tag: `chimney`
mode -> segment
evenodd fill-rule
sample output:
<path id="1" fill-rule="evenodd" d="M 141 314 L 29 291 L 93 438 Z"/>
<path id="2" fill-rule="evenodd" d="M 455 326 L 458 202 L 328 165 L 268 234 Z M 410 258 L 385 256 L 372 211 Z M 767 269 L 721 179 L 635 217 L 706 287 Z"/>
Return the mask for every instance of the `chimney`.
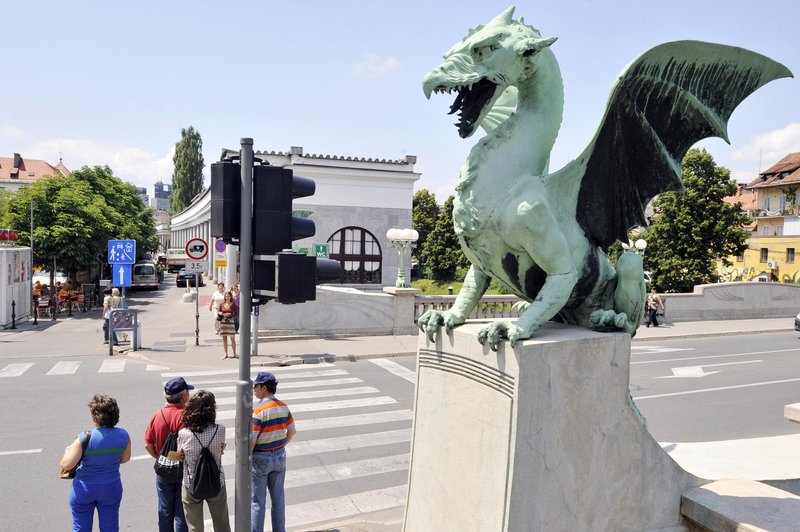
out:
<path id="1" fill-rule="evenodd" d="M 22 159 L 19 153 L 14 153 L 14 162 L 13 167 L 18 169 L 20 167 Z"/>

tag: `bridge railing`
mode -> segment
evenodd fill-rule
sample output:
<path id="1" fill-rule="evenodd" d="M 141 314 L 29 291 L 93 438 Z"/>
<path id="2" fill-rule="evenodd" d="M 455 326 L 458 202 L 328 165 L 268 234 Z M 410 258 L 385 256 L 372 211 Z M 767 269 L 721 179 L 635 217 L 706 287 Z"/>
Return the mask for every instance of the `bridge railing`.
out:
<path id="1" fill-rule="evenodd" d="M 470 319 L 493 318 L 513 318 L 518 316 L 519 312 L 513 308 L 513 304 L 523 302 L 523 300 L 514 295 L 484 295 L 474 309 L 473 308 L 469 316 Z M 456 295 L 451 295 L 422 296 L 418 295 L 414 299 L 414 323 L 416 323 L 418 318 L 425 312 L 429 310 L 437 310 L 444 311 L 449 309 L 455 301 Z"/>

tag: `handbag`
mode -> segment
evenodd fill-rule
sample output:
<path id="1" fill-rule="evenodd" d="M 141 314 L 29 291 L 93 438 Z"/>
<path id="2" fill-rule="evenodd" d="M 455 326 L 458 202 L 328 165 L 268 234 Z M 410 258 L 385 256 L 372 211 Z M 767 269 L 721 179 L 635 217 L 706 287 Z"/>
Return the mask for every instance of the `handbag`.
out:
<path id="1" fill-rule="evenodd" d="M 84 455 L 90 439 L 91 431 L 86 431 L 81 441 L 82 450 L 81 454 L 81 458 L 76 466 L 68 470 L 63 468 L 62 468 L 58 478 L 65 479 L 74 479 L 78 465 L 80 465 Z"/>

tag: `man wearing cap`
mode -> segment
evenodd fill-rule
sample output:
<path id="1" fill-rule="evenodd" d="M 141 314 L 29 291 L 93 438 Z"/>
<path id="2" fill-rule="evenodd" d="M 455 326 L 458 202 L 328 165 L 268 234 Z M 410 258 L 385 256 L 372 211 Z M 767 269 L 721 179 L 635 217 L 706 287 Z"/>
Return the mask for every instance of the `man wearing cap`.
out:
<path id="1" fill-rule="evenodd" d="M 145 447 L 147 451 L 153 458 L 157 459 L 167 437 L 172 432 L 176 432 L 183 428 L 182 418 L 184 406 L 189 399 L 189 391 L 195 387 L 188 384 L 183 377 L 177 377 L 168 381 L 163 389 L 167 400 L 165 406 L 154 413 L 148 425 L 144 435 Z M 181 494 L 181 480 L 174 484 L 156 474 L 156 485 L 158 500 L 158 532 L 187 532 L 188 528 L 184 515 Z"/>
<path id="2" fill-rule="evenodd" d="M 266 509 L 266 491 L 269 490 L 271 502 L 271 512 L 272 532 L 285 532 L 285 515 L 284 482 L 286 466 L 285 446 L 291 441 L 296 432 L 293 418 L 287 405 L 275 397 L 278 381 L 272 372 L 259 372 L 254 382 L 254 393 L 259 402 L 254 403 L 251 442 L 253 446 L 252 471 L 252 492 L 251 519 L 253 532 L 263 532 Z"/>

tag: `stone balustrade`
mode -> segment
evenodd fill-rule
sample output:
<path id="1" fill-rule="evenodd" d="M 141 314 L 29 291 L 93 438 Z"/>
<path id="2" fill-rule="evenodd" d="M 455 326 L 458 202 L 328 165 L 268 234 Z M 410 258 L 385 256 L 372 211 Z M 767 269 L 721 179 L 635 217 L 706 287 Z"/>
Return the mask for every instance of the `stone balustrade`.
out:
<path id="1" fill-rule="evenodd" d="M 513 295 L 484 295 L 481 299 L 479 304 L 473 309 L 469 316 L 470 319 L 496 318 L 514 318 L 519 315 L 519 311 L 513 307 L 515 303 L 521 303 L 523 300 Z M 414 301 L 414 323 L 416 323 L 418 318 L 425 312 L 429 310 L 438 310 L 443 311 L 449 309 L 455 301 L 456 295 L 451 295 L 422 296 L 416 295 Z"/>

